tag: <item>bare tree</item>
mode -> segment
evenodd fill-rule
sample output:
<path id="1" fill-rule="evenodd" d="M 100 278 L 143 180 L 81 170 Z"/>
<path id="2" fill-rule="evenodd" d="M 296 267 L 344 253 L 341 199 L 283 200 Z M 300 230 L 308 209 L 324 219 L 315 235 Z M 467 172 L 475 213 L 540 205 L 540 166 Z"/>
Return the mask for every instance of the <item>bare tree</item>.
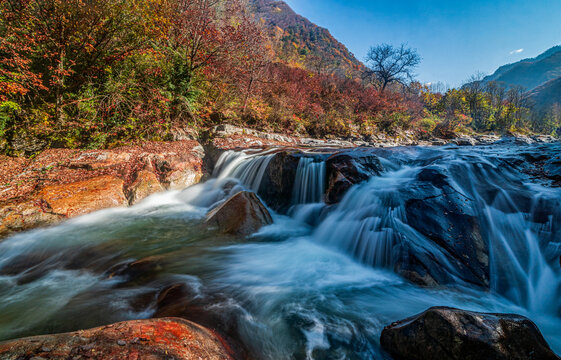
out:
<path id="1" fill-rule="evenodd" d="M 399 47 L 394 47 L 388 44 L 383 44 L 371 48 L 367 56 L 366 61 L 368 68 L 362 78 L 373 82 L 377 82 L 382 92 L 386 89 L 389 84 L 394 83 L 400 83 L 405 85 L 407 81 L 413 80 L 414 76 L 413 70 L 420 64 L 421 58 L 415 50 L 410 48 L 403 44 Z"/>

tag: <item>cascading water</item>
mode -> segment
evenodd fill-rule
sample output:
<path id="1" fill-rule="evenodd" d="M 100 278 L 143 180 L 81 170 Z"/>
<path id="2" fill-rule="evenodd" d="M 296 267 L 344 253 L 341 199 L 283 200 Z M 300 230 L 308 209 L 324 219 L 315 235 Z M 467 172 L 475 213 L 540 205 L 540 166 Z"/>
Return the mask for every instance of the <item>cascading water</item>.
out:
<path id="1" fill-rule="evenodd" d="M 0 243 L 0 340 L 29 335 L 76 330 L 118 321 L 153 316 L 158 292 L 167 286 L 179 283 L 190 289 L 194 310 L 182 315 L 204 320 L 242 342 L 251 357 L 263 359 L 388 358 L 379 348 L 379 335 L 385 325 L 435 306 L 453 306 L 468 310 L 523 314 L 535 321 L 554 350 L 561 353 L 561 273 L 558 263 L 561 252 L 561 190 L 530 183 L 527 177 L 500 159 L 512 148 L 495 146 L 483 148 L 455 149 L 406 149 L 372 150 L 387 171 L 351 188 L 340 203 L 331 207 L 322 203 L 327 165 L 316 156 L 301 154 L 291 201 L 296 209 L 285 215 L 273 213 L 275 223 L 249 238 L 228 237 L 200 227 L 207 211 L 241 189 L 260 191 L 267 168 L 278 149 L 267 152 L 226 152 L 217 163 L 213 179 L 182 191 L 156 194 L 133 208 L 108 210 L 78 218 L 49 229 L 18 234 Z M 160 262 L 149 274 L 131 278 L 114 270 L 137 258 Z M 420 282 L 438 281 L 442 286 L 420 287 L 402 277 Z"/>
<path id="2" fill-rule="evenodd" d="M 317 161 L 313 158 L 303 157 L 300 158 L 294 185 L 292 197 L 292 204 L 322 203 L 325 189 L 326 166 L 324 161 Z"/>
<path id="3" fill-rule="evenodd" d="M 259 190 L 263 176 L 268 166 L 274 155 L 274 153 L 253 153 L 229 151 L 222 155 L 216 165 L 213 175 L 220 180 L 229 178 L 233 178 L 237 179 L 248 188 L 256 192 Z"/>

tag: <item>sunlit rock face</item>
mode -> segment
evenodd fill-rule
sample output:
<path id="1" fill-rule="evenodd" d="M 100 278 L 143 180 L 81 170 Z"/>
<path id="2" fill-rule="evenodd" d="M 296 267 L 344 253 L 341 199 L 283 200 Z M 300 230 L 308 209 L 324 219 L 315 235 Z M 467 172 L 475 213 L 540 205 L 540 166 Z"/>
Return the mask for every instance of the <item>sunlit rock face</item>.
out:
<path id="1" fill-rule="evenodd" d="M 228 360 L 233 359 L 232 354 L 221 339 L 211 331 L 189 321 L 178 319 L 159 319 L 153 320 L 130 321 L 72 333 L 41 336 L 12 341 L 0 344 L 0 358 L 7 360 L 13 360 L 25 358 L 45 359 L 76 358 L 118 359 L 143 358 L 156 360 L 173 358 L 180 360 L 203 359 L 216 360 Z"/>

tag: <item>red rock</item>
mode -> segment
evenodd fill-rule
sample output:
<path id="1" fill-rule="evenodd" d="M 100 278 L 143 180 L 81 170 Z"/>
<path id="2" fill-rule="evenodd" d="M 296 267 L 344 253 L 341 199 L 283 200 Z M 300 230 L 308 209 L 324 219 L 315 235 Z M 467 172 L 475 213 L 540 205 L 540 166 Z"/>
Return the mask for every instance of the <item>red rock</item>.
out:
<path id="1" fill-rule="evenodd" d="M 136 179 L 129 188 L 128 193 L 129 204 L 133 205 L 138 203 L 145 198 L 155 193 L 159 192 L 164 191 L 164 189 L 156 176 L 153 172 L 142 170 L 138 174 Z"/>
<path id="2" fill-rule="evenodd" d="M 45 188 L 39 193 L 39 197 L 49 205 L 53 213 L 62 215 L 66 217 L 73 217 L 82 215 L 102 209 L 113 207 L 127 206 L 128 202 L 123 192 L 124 181 L 112 176 L 103 176 L 75 183 L 50 186 Z"/>
<path id="3" fill-rule="evenodd" d="M 58 222 L 65 217 L 49 212 L 48 205 L 44 204 L 39 201 L 29 201 L 21 202 L 13 201 L 11 202 L 7 202 L 0 206 L 0 236 L 4 236 L 15 232 L 28 230 L 40 226 L 47 226 Z"/>
<path id="4" fill-rule="evenodd" d="M 62 359 L 91 358 L 109 360 L 139 359 L 214 360 L 226 360 L 234 358 L 234 354 L 228 345 L 218 335 L 203 327 L 183 319 L 173 318 L 129 321 L 87 330 L 61 334 L 32 337 L 0 343 L 0 358 L 4 360 L 29 359 L 36 357 L 48 359 Z"/>

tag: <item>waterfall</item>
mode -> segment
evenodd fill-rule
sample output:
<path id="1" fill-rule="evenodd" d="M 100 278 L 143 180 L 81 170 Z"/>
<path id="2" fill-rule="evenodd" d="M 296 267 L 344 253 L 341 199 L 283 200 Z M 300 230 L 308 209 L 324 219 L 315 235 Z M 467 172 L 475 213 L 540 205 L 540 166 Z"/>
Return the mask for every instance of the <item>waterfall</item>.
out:
<path id="1" fill-rule="evenodd" d="M 304 157 L 299 160 L 292 196 L 292 204 L 299 204 L 318 203 L 322 202 L 325 191 L 325 185 L 326 167 L 324 161 L 316 161 L 312 158 Z"/>
<path id="2" fill-rule="evenodd" d="M 532 214 L 520 212 L 512 213 L 506 213 L 492 206 L 486 205 L 484 211 L 489 230 L 490 247 L 491 283 L 491 289 L 495 292 L 501 294 L 515 303 L 535 313 L 548 314 L 556 314 L 559 310 L 560 301 L 558 300 L 561 283 L 558 270 L 554 270 L 547 259 L 540 239 L 552 234 L 553 217 L 551 216 L 542 224 L 532 223 Z M 537 196 L 532 200 L 536 203 L 540 201 L 541 197 Z"/>
<path id="3" fill-rule="evenodd" d="M 228 151 L 223 154 L 218 161 L 213 172 L 213 176 L 220 180 L 231 178 L 237 179 L 245 186 L 256 193 L 259 189 L 264 175 L 268 167 L 270 162 L 274 156 L 274 150 L 267 151 L 255 153 Z"/>
<path id="4" fill-rule="evenodd" d="M 460 251 L 457 261 L 450 253 L 461 239 L 451 239 L 452 244 L 446 243 L 446 237 L 462 217 L 473 219 L 465 222 L 474 226 L 462 230 L 478 232 L 475 234 L 458 234 L 467 238 L 480 236 L 487 247 L 476 253 L 489 258 L 475 259 L 483 264 L 488 263 L 489 289 L 533 313 L 556 314 L 561 310 L 561 272 L 559 266 L 561 209 L 558 191 L 524 183 L 519 173 L 497 166 L 494 157 L 460 153 L 436 158 L 428 165 L 423 162 L 415 166 L 403 166 L 350 189 L 342 201 L 316 228 L 312 237 L 314 241 L 345 252 L 363 263 L 374 267 L 393 269 L 402 265 L 404 258 L 415 256 L 438 275 L 443 271 L 442 280 L 452 285 L 470 286 L 473 280 L 463 264 L 465 255 Z M 424 227 L 432 224 L 412 223 L 406 210 L 412 198 L 433 206 L 432 200 L 444 197 L 454 213 L 447 208 L 435 214 L 434 222 L 445 221 L 451 216 L 459 216 L 441 233 L 428 234 Z M 425 169 L 436 169 L 434 179 L 422 174 Z M 470 266 L 476 260 L 470 259 Z M 412 158 L 411 164 L 418 159 Z"/>

